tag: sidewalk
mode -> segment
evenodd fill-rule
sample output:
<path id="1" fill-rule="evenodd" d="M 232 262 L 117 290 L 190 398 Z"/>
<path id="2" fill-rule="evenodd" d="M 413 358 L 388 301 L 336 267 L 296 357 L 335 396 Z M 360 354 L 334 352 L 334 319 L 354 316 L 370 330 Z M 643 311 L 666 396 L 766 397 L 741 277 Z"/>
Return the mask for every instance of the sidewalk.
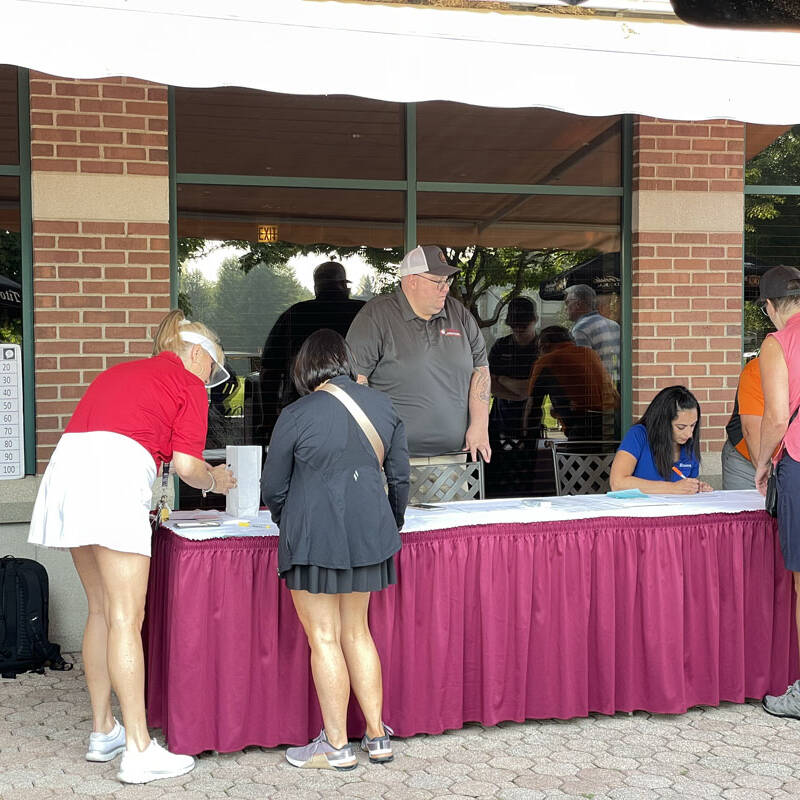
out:
<path id="1" fill-rule="evenodd" d="M 79 663 L 68 673 L 25 674 L 14 680 L 0 680 L 0 800 L 34 800 L 78 796 L 108 800 L 267 798 L 291 800 L 321 800 L 333 797 L 397 800 L 492 798 L 499 800 L 537 800 L 544 798 L 639 800 L 644 798 L 754 800 L 800 798 L 800 722 L 769 717 L 757 703 L 693 709 L 681 716 L 659 716 L 641 712 L 563 721 L 531 721 L 486 728 L 477 724 L 437 736 L 418 736 L 396 742 L 394 763 L 383 765 L 362 764 L 352 773 L 295 769 L 285 762 L 282 749 L 249 748 L 239 753 L 201 755 L 196 769 L 187 776 L 140 786 L 123 786 L 114 778 L 118 762 L 95 764 L 83 760 L 90 725 L 89 704 Z"/>

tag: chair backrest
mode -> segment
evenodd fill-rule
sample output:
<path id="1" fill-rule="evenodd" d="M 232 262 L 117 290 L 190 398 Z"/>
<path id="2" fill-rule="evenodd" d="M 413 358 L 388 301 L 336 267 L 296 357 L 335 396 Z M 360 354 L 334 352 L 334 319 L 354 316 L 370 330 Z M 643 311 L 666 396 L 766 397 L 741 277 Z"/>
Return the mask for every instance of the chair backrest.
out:
<path id="1" fill-rule="evenodd" d="M 608 491 L 611 466 L 619 441 L 552 441 L 550 445 L 552 452 L 557 495 L 602 494 Z"/>
<path id="2" fill-rule="evenodd" d="M 446 456 L 436 457 L 436 463 L 422 464 L 412 464 L 410 471 L 410 487 L 409 504 L 445 502 L 447 501 L 484 499 L 484 477 L 483 462 L 480 458 L 473 462 L 461 459 L 455 454 L 446 454 Z M 447 456 L 452 456 L 453 460 L 445 460 Z"/>

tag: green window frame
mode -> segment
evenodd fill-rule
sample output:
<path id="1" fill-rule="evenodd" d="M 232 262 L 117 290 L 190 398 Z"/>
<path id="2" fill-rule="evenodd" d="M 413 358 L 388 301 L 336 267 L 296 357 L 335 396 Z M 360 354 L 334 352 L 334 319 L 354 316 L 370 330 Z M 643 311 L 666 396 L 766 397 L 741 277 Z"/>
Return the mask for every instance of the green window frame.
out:
<path id="1" fill-rule="evenodd" d="M 23 362 L 23 404 L 24 426 L 23 432 L 25 471 L 25 476 L 36 475 L 35 406 L 33 302 L 33 266 L 30 137 L 29 70 L 22 68 L 17 68 L 17 100 L 19 160 L 17 164 L 0 164 L 0 176 L 18 178 L 20 197 L 20 221 L 22 290 Z"/>

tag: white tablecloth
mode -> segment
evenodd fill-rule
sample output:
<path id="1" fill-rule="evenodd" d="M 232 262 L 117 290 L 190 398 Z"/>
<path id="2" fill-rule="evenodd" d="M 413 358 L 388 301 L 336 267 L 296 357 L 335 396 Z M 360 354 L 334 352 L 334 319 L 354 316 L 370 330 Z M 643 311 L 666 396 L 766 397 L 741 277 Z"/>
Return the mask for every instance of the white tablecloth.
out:
<path id="1" fill-rule="evenodd" d="M 755 490 L 717 491 L 692 495 L 654 495 L 622 499 L 598 495 L 482 500 L 436 504 L 436 509 L 408 507 L 403 532 L 432 530 L 488 524 L 545 522 L 603 517 L 660 517 L 750 511 L 764 509 L 764 498 Z M 269 536 L 278 534 L 278 528 L 272 521 L 268 511 L 261 511 L 255 520 L 238 520 L 223 512 L 209 511 L 176 511 L 164 525 L 186 539 L 201 540 L 239 536 Z M 192 520 L 220 522 L 219 527 L 175 527 L 177 523 L 190 524 Z"/>

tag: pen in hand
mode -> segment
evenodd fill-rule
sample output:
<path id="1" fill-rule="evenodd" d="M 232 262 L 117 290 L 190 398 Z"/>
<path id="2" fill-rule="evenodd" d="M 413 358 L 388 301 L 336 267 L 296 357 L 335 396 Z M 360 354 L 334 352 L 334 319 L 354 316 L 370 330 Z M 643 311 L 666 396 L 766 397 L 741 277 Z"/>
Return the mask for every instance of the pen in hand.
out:
<path id="1" fill-rule="evenodd" d="M 678 475 L 681 480 L 690 480 L 682 472 L 679 468 L 673 465 L 671 470 Z M 706 489 L 701 488 L 707 485 L 702 483 L 699 479 L 690 479 L 695 481 L 696 485 L 695 492 L 706 491 Z M 712 487 L 708 487 L 709 492 Z"/>

